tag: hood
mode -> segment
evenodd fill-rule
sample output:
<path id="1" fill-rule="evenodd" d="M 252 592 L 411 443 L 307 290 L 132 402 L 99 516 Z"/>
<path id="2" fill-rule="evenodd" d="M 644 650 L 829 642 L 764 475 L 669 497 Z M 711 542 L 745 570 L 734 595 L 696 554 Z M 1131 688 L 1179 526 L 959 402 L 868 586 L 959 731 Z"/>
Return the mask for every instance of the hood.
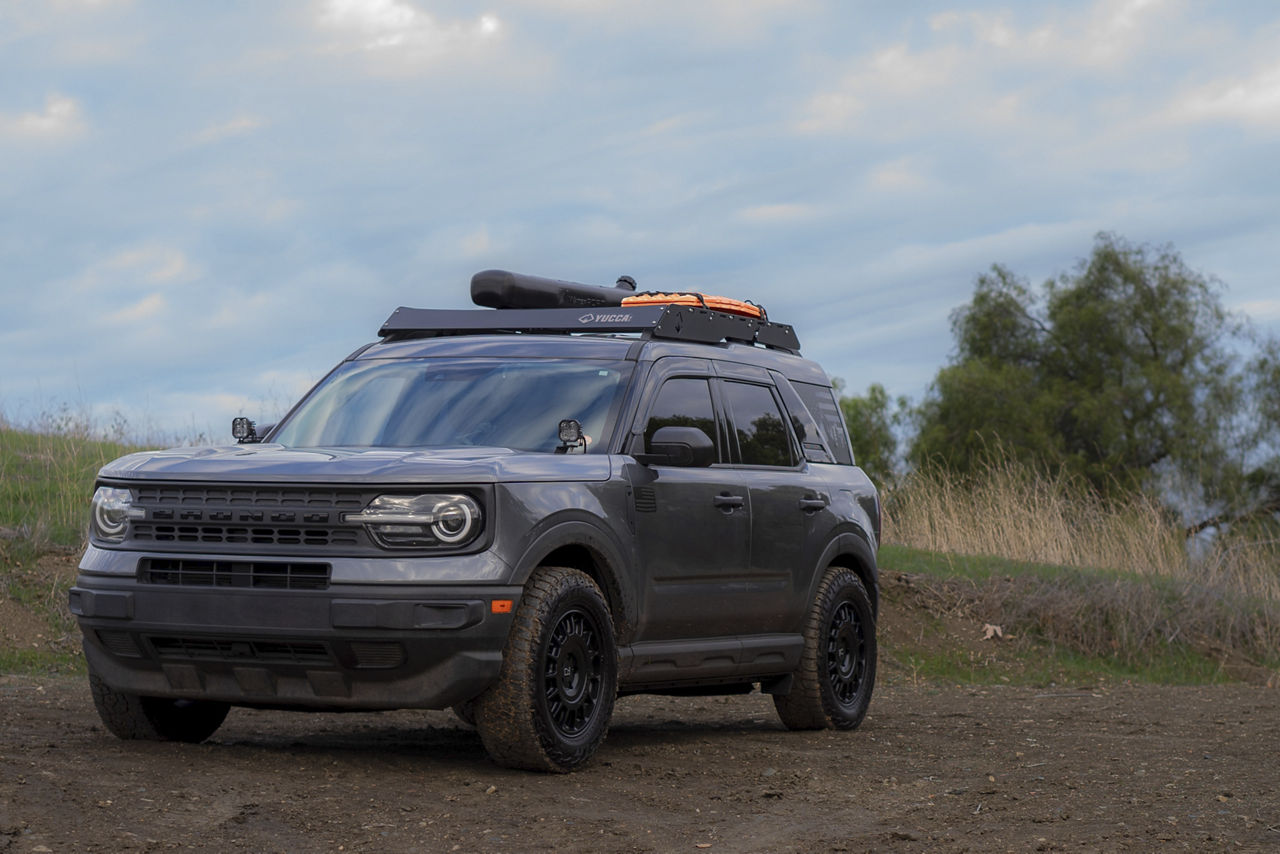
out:
<path id="1" fill-rule="evenodd" d="M 607 455 L 563 455 L 518 452 L 503 448 L 462 447 L 423 449 L 289 448 L 274 444 L 172 449 L 139 452 L 114 460 L 99 471 L 100 479 L 273 483 L 290 482 L 317 482 L 329 484 L 408 483 L 479 483 L 535 481 L 604 481 L 610 477 L 611 461 Z"/>

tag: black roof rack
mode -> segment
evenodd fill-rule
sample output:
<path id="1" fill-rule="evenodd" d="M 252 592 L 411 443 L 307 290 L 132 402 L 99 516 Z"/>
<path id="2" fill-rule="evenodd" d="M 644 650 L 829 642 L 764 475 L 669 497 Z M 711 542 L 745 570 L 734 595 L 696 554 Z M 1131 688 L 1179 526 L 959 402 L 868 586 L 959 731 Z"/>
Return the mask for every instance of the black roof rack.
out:
<path id="1" fill-rule="evenodd" d="M 696 307 L 676 305 L 649 305 L 624 307 L 505 309 L 446 310 L 397 308 L 382 326 L 378 334 L 385 338 L 427 337 L 487 333 L 598 333 L 637 332 L 649 337 L 705 343 L 733 342 L 751 344 L 798 354 L 801 346 L 791 325 Z"/>

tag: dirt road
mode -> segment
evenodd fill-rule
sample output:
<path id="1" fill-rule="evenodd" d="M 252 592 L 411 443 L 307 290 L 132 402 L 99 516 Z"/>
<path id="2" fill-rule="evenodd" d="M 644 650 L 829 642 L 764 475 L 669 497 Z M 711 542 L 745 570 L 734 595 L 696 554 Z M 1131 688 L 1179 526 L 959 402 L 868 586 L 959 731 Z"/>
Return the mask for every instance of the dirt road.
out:
<path id="1" fill-rule="evenodd" d="M 500 770 L 487 760 L 476 735 L 446 712 L 312 715 L 235 710 L 210 742 L 199 746 L 119 742 L 99 726 L 83 679 L 0 677 L 0 851 L 412 851 L 1143 851 L 1280 850 L 1280 690 L 1257 687 L 1120 687 L 1087 691 L 1020 688 L 965 689 L 891 686 L 879 691 L 864 727 L 855 733 L 790 733 L 780 729 L 768 697 L 623 699 L 603 751 L 585 771 L 561 777 Z"/>

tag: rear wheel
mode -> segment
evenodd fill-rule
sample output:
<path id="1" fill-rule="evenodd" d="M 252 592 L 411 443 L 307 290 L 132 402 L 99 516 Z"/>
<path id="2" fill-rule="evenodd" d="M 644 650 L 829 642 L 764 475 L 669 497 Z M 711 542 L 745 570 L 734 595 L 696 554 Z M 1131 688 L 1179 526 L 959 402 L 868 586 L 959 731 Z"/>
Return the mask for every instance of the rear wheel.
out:
<path id="1" fill-rule="evenodd" d="M 218 729 L 228 714 L 229 704 L 207 701 L 148 697 L 119 692 L 111 688 L 91 671 L 89 678 L 94 704 L 102 721 L 109 731 L 121 739 L 132 740 L 172 741 L 192 743 L 204 741 Z"/>
<path id="2" fill-rule="evenodd" d="M 505 650 L 499 680 L 475 701 L 476 726 L 487 750 L 497 763 L 510 767 L 559 772 L 571 771 L 588 761 L 605 738 L 617 691 L 617 654 L 611 617 L 599 588 L 586 574 L 570 568 L 540 567 L 530 579 L 518 607 Z"/>
<path id="3" fill-rule="evenodd" d="M 791 693 L 773 696 L 781 721 L 790 729 L 855 729 L 865 717 L 873 691 L 876 667 L 875 619 L 866 589 L 859 577 L 847 568 L 833 567 L 825 575 L 813 602 L 804 632 L 804 646 L 800 668 L 795 672 Z"/>

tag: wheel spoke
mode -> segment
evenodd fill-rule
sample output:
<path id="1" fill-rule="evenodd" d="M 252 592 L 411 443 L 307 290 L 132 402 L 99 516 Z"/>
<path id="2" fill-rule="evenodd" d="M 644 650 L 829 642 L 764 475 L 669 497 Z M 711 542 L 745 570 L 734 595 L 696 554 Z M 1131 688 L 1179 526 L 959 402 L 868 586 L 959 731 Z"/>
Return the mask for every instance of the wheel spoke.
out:
<path id="1" fill-rule="evenodd" d="M 827 635 L 826 660 L 827 677 L 835 699 L 842 705 L 849 706 L 853 704 L 861 686 L 866 666 L 866 641 L 863 626 L 852 603 L 845 600 L 834 610 Z"/>
<path id="2" fill-rule="evenodd" d="M 544 681 L 543 690 L 548 716 L 558 731 L 565 735 L 573 735 L 583 730 L 591 719 L 601 697 L 603 677 L 603 661 L 597 629 L 586 613 L 574 610 L 561 616 L 550 632 L 542 670 Z"/>

